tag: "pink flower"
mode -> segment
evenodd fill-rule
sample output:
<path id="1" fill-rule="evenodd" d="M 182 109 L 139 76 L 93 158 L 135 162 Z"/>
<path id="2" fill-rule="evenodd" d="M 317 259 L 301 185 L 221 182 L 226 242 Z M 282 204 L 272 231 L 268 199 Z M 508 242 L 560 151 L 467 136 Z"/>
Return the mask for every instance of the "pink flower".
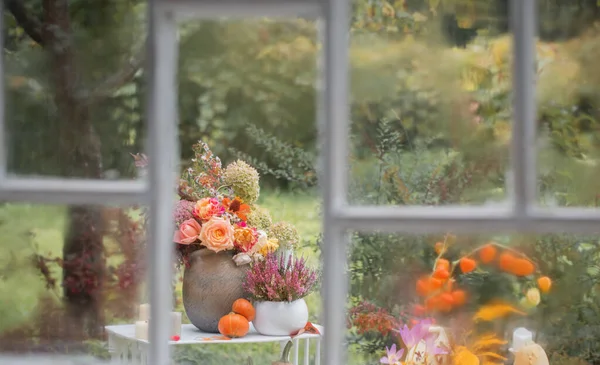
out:
<path id="1" fill-rule="evenodd" d="M 247 270 L 243 287 L 255 300 L 262 301 L 283 301 L 290 302 L 304 297 L 309 294 L 315 287 L 318 281 L 318 272 L 307 267 L 304 258 L 294 259 L 291 256 L 287 261 L 284 256 L 271 253 L 262 260 L 256 261 L 251 270 Z"/>
<path id="2" fill-rule="evenodd" d="M 401 361 L 404 351 L 404 349 L 401 349 L 397 351 L 396 344 L 393 344 L 390 349 L 386 347 L 386 356 L 382 357 L 380 360 L 380 364 L 398 365 L 402 362 Z"/>
<path id="3" fill-rule="evenodd" d="M 197 202 L 193 210 L 193 214 L 198 218 L 204 221 L 211 219 L 211 217 L 217 216 L 223 214 L 225 211 L 225 207 L 215 198 L 203 198 Z"/>
<path id="4" fill-rule="evenodd" d="M 403 342 L 407 348 L 411 348 L 418 344 L 423 340 L 425 340 L 428 351 L 436 355 L 446 353 L 444 349 L 438 348 L 435 344 L 435 336 L 429 330 L 433 323 L 433 319 L 423 319 L 411 328 L 405 325 L 401 328 L 395 331 L 399 333 Z"/>
<path id="5" fill-rule="evenodd" d="M 194 218 L 192 213 L 195 204 L 193 202 L 185 200 L 179 200 L 175 208 L 173 216 L 177 228 L 180 226 L 182 222 Z"/>
<path id="6" fill-rule="evenodd" d="M 202 245 L 215 252 L 226 250 L 230 250 L 234 248 L 234 228 L 228 220 L 218 217 L 212 217 L 209 221 L 203 224 L 199 235 Z"/>
<path id="7" fill-rule="evenodd" d="M 196 220 L 192 218 L 182 222 L 179 228 L 175 233 L 174 238 L 174 242 L 187 245 L 192 243 L 197 240 L 202 229 L 200 225 Z"/>

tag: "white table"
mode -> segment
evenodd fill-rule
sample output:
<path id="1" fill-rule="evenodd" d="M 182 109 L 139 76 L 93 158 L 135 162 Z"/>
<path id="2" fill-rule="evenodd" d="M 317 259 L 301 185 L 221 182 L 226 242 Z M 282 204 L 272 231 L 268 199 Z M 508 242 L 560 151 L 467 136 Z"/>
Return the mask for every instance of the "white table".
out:
<path id="1" fill-rule="evenodd" d="M 316 354 L 313 364 L 320 365 L 320 358 L 321 336 L 316 334 L 309 334 L 305 333 L 295 337 L 293 339 L 289 336 L 264 336 L 257 333 L 252 325 L 248 334 L 241 338 L 227 340 L 214 338 L 219 334 L 206 333 L 202 332 L 194 326 L 190 324 L 183 324 L 181 336 L 179 341 L 171 341 L 170 345 L 200 345 L 223 344 L 260 343 L 271 343 L 275 342 L 279 343 L 282 349 L 290 339 L 294 345 L 290 356 L 294 365 L 298 365 L 299 349 L 303 343 L 304 353 L 304 360 L 303 365 L 310 365 L 310 343 L 314 342 L 316 346 Z M 106 327 L 113 364 L 134 365 L 145 365 L 149 362 L 147 354 L 149 342 L 135 338 L 135 325 L 115 325 Z M 323 327 L 318 325 L 313 325 L 318 329 L 321 334 L 323 334 Z M 273 360 L 277 359 L 278 355 L 274 353 Z M 257 362 L 256 365 L 263 365 Z"/>

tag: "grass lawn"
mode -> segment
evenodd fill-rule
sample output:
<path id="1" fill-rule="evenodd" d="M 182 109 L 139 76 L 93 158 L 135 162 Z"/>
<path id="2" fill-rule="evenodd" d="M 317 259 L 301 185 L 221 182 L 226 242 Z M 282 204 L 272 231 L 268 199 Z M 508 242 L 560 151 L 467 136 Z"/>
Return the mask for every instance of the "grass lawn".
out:
<path id="1" fill-rule="evenodd" d="M 31 255 L 37 251 L 45 255 L 61 256 L 62 246 L 66 223 L 64 207 L 58 206 L 15 204 L 2 204 L 0 211 L 0 333 L 25 325 L 31 320 L 41 295 L 49 293 L 40 275 L 31 263 Z M 295 224 L 303 239 L 303 244 L 296 253 L 305 257 L 315 266 L 320 262 L 315 243 L 320 230 L 319 202 L 314 194 L 297 194 L 275 191 L 263 191 L 258 204 L 270 210 L 274 222 L 284 220 Z M 312 294 L 307 300 L 311 313 L 311 320 L 316 321 L 320 310 L 319 294 Z M 201 353 L 206 356 L 214 357 L 202 349 Z M 193 351 L 194 358 L 201 354 L 197 351 Z M 234 357 L 238 359 L 243 355 L 239 354 Z M 56 296 L 60 296 L 60 290 L 57 290 Z M 53 272 L 59 277 L 61 272 Z M 234 356 L 231 354 L 223 354 L 223 356 Z"/>

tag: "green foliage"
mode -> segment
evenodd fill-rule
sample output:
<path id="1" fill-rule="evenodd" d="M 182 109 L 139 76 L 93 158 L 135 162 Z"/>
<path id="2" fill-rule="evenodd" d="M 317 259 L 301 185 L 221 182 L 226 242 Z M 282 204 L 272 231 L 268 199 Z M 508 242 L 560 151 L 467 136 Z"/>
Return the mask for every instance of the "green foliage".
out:
<path id="1" fill-rule="evenodd" d="M 197 26 L 186 26 L 181 43 L 180 84 L 180 94 L 186 98 L 180 101 L 181 118 L 182 142 L 183 146 L 189 143 L 188 139 L 201 139 L 210 144 L 212 149 L 226 161 L 232 160 L 229 145 L 258 159 L 265 155 L 246 133 L 246 127 L 249 121 L 258 128 L 275 134 L 278 138 L 293 135 L 295 144 L 311 151 L 314 147 L 316 130 L 313 126 L 315 112 L 314 103 L 315 97 L 314 80 L 316 76 L 316 28 L 312 22 L 300 20 L 290 20 L 278 21 L 262 20 L 258 21 L 206 21 Z"/>
<path id="2" fill-rule="evenodd" d="M 591 237 L 566 235 L 541 236 L 534 241 L 533 254 L 542 269 L 554 279 L 555 285 L 552 295 L 542 303 L 534 318 L 534 325 L 538 328 L 543 340 L 547 345 L 546 349 L 548 353 L 584 360 L 591 364 L 600 360 L 600 356 L 595 349 L 600 345 L 598 341 L 600 337 L 600 293 L 599 289 L 600 279 L 600 243 L 597 236 Z"/>
<path id="3" fill-rule="evenodd" d="M 292 183 L 300 188 L 305 189 L 313 187 L 316 183 L 315 163 L 316 159 L 314 153 L 295 146 L 287 142 L 281 140 L 254 125 L 248 125 L 246 128 L 246 136 L 262 151 L 260 160 L 235 148 L 230 148 L 230 153 L 240 159 L 246 161 L 257 168 L 262 174 Z"/>

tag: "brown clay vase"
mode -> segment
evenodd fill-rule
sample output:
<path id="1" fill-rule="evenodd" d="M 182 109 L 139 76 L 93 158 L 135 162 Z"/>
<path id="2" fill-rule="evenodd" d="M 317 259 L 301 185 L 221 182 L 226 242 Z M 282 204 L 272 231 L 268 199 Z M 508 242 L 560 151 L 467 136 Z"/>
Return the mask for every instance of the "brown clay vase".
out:
<path id="1" fill-rule="evenodd" d="M 231 312 L 233 303 L 237 299 L 244 297 L 243 283 L 248 265 L 237 266 L 233 260 L 233 254 L 230 250 L 216 253 L 208 249 L 200 249 L 192 253 L 189 257 L 189 265 L 184 272 L 182 294 L 185 311 L 191 323 L 203 332 L 218 333 L 218 323 L 221 317 Z"/>

